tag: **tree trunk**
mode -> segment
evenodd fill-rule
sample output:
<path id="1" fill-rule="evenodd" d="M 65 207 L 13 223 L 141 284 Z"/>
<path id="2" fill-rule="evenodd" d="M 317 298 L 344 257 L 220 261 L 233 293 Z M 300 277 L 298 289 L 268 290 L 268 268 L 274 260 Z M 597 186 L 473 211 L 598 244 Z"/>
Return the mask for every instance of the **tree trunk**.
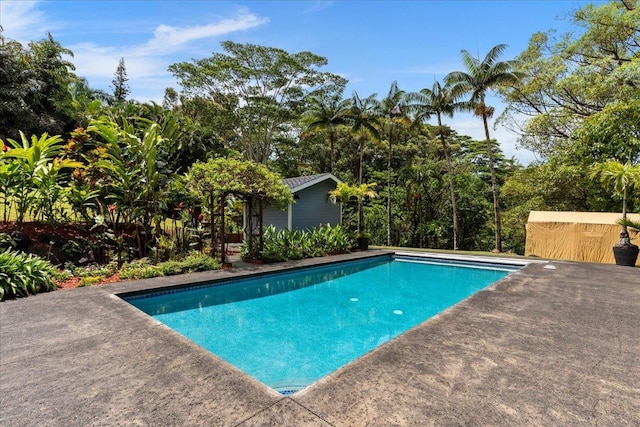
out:
<path id="1" fill-rule="evenodd" d="M 493 152 L 488 125 L 488 119 L 486 111 L 486 108 L 483 108 L 482 115 L 486 138 L 489 162 L 489 167 L 491 175 L 491 180 L 493 197 L 495 229 L 495 249 L 498 253 L 502 253 L 501 226 L 501 218 L 498 199 L 498 191 L 499 193 L 495 169 Z"/>
<path id="2" fill-rule="evenodd" d="M 364 227 L 364 214 L 363 205 L 364 199 L 365 198 L 361 197 L 358 202 L 358 235 L 362 235 L 365 232 Z"/>
<path id="3" fill-rule="evenodd" d="M 334 143 L 335 136 L 332 128 L 329 128 L 328 132 L 328 136 L 330 149 L 330 171 L 333 175 L 334 174 L 335 164 Z"/>
<path id="4" fill-rule="evenodd" d="M 358 176 L 358 185 L 362 184 L 363 180 L 363 163 L 364 141 L 364 136 L 360 136 L 359 141 L 358 149 L 359 153 L 359 157 Z"/>
<path id="5" fill-rule="evenodd" d="M 390 116 L 390 127 L 389 144 L 389 148 L 387 166 L 387 225 L 387 246 L 391 246 L 391 229 L 390 231 L 391 223 L 391 168 L 392 148 L 393 126 L 393 118 L 394 117 Z"/>
<path id="6" fill-rule="evenodd" d="M 455 188 L 451 160 L 448 151 L 448 147 L 442 131 L 441 117 L 439 113 L 437 116 L 438 124 L 440 131 L 440 137 L 445 157 L 449 181 L 450 195 L 452 207 L 453 233 L 453 249 L 458 250 L 459 223 L 457 211 Z"/>

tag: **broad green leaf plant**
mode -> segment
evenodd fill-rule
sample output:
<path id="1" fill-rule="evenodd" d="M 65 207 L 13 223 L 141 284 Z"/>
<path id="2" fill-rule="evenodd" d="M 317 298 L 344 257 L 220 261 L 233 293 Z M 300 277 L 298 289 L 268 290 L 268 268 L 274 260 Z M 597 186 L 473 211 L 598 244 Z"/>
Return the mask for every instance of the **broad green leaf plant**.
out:
<path id="1" fill-rule="evenodd" d="M 67 181 L 61 172 L 65 169 L 82 168 L 82 163 L 70 159 L 64 158 L 63 141 L 60 135 L 50 136 L 46 133 L 38 137 L 34 135 L 29 139 L 20 131 L 21 141 L 7 139 L 8 149 L 0 157 L 0 172 L 6 180 L 3 186 L 8 187 L 4 202 L 6 207 L 13 202 L 16 206 L 17 222 L 22 223 L 29 210 L 34 217 L 51 222 L 56 220 L 56 206 L 61 198 L 63 191 L 62 183 Z"/>

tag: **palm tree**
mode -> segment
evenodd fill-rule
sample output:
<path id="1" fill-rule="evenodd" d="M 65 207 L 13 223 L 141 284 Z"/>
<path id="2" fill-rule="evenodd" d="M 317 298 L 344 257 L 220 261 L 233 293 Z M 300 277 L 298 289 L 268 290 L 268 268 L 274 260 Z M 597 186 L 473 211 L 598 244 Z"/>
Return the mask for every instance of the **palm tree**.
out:
<path id="1" fill-rule="evenodd" d="M 514 61 L 504 61 L 498 62 L 497 58 L 503 53 L 508 45 L 500 44 L 495 46 L 490 50 L 482 61 L 475 57 L 465 50 L 461 50 L 463 62 L 467 71 L 455 71 L 448 74 L 445 78 L 445 84 L 452 85 L 453 93 L 470 93 L 469 109 L 473 108 L 474 114 L 482 118 L 485 132 L 492 187 L 495 223 L 495 243 L 497 252 L 502 252 L 501 226 L 500 211 L 498 201 L 499 191 L 497 183 L 493 152 L 488 124 L 488 120 L 494 114 L 494 108 L 486 104 L 485 99 L 487 91 L 506 85 L 513 84 L 519 80 L 519 74 L 513 71 Z"/>
<path id="2" fill-rule="evenodd" d="M 363 99 L 354 91 L 352 99 L 352 104 L 348 116 L 348 120 L 351 130 L 355 137 L 358 148 L 359 159 L 358 172 L 358 184 L 363 184 L 363 168 L 364 148 L 366 140 L 368 134 L 378 139 L 380 137 L 378 129 L 379 121 L 379 102 L 376 98 L 377 94 L 374 93 Z"/>
<path id="3" fill-rule="evenodd" d="M 437 80 L 431 89 L 425 88 L 419 92 L 408 94 L 406 100 L 410 110 L 414 111 L 415 115 L 414 123 L 420 124 L 431 118 L 432 115 L 436 115 L 438 127 L 437 131 L 442 147 L 446 162 L 449 184 L 452 209 L 453 231 L 453 246 L 454 250 L 458 250 L 459 225 L 452 165 L 449 153 L 449 148 L 446 137 L 449 130 L 442 125 L 442 114 L 452 118 L 455 110 L 462 110 L 466 108 L 466 103 L 458 101 L 459 95 L 454 92 L 452 86 L 446 84 L 443 88 Z"/>
<path id="4" fill-rule="evenodd" d="M 340 93 L 335 93 L 331 95 L 313 96 L 308 98 L 310 105 L 309 109 L 305 111 L 303 118 L 305 121 L 307 131 L 323 131 L 330 151 L 330 172 L 334 174 L 335 164 L 335 153 L 336 127 L 341 124 L 345 124 L 347 114 L 351 103 L 350 99 L 343 100 Z"/>
<path id="5" fill-rule="evenodd" d="M 376 185 L 376 183 L 362 183 L 354 187 L 354 195 L 358 201 L 359 212 L 358 227 L 358 232 L 359 236 L 363 236 L 365 232 L 364 219 L 364 203 L 365 199 L 378 197 L 378 194 L 373 189 Z"/>
<path id="6" fill-rule="evenodd" d="M 396 80 L 391 85 L 387 97 L 382 100 L 381 104 L 381 108 L 384 115 L 388 116 L 389 120 L 389 145 L 387 161 L 387 225 L 387 246 L 391 246 L 391 168 L 392 150 L 394 123 L 395 118 L 403 115 L 401 107 L 404 95 L 404 91 L 400 90 Z"/>
<path id="7" fill-rule="evenodd" d="M 355 196 L 355 188 L 347 183 L 340 181 L 334 190 L 329 191 L 329 200 L 334 204 L 340 202 L 341 204 L 341 210 L 344 210 L 345 204 L 349 202 L 351 198 Z"/>
<path id="8" fill-rule="evenodd" d="M 623 164 L 616 160 L 607 160 L 609 161 L 595 164 L 590 171 L 591 178 L 599 178 L 602 183 L 611 187 L 615 195 L 622 199 L 622 218 L 619 223 L 621 226 L 621 234 L 626 236 L 626 242 L 619 242 L 629 244 L 628 239 L 628 231 L 627 226 L 635 227 L 631 221 L 631 225 L 627 217 L 628 209 L 627 204 L 629 192 L 636 187 L 640 187 L 640 165 L 634 165 L 630 160 Z"/>
<path id="9" fill-rule="evenodd" d="M 373 188 L 376 186 L 376 183 L 365 183 L 358 185 L 351 185 L 340 181 L 337 185 L 336 189 L 329 191 L 329 200 L 334 204 L 340 201 L 342 204 L 341 208 L 343 209 L 345 205 L 344 204 L 349 202 L 354 198 L 358 203 L 358 215 L 359 213 L 357 229 L 358 235 L 362 235 L 364 233 L 363 210 L 364 200 L 368 198 L 374 198 L 378 195 Z"/>

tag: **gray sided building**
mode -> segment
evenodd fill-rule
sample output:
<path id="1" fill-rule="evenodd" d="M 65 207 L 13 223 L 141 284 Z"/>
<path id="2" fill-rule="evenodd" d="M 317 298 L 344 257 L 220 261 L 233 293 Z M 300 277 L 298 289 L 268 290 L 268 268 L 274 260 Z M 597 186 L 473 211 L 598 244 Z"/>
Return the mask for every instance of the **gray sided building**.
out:
<path id="1" fill-rule="evenodd" d="M 329 192 L 335 189 L 339 180 L 333 175 L 328 173 L 314 175 L 289 178 L 282 180 L 291 190 L 294 196 L 294 201 L 286 210 L 281 210 L 268 206 L 263 210 L 263 223 L 265 227 L 272 225 L 278 230 L 284 229 L 293 230 L 305 230 L 329 224 L 333 227 L 341 222 L 341 208 L 340 203 L 332 203 L 329 199 Z"/>

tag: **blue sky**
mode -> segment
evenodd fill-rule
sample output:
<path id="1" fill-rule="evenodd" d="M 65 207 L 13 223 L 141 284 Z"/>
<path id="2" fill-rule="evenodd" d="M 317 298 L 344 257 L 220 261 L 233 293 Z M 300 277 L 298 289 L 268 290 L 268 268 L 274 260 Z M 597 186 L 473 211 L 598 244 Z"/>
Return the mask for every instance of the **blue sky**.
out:
<path id="1" fill-rule="evenodd" d="M 533 32 L 555 29 L 561 32 L 574 30 L 570 23 L 570 12 L 591 2 L 586 0 L 564 0 L 388 1 L 265 1 L 175 1 L 60 0 L 50 1 L 0 0 L 0 21 L 5 37 L 25 43 L 44 38 L 48 30 L 64 47 L 73 50 L 76 73 L 88 79 L 91 87 L 111 91 L 111 82 L 120 57 L 125 59 L 132 99 L 161 102 L 165 87 L 180 88 L 167 68 L 172 63 L 206 57 L 220 50 L 220 41 L 226 40 L 277 47 L 292 53 L 306 50 L 328 58 L 328 64 L 324 69 L 349 79 L 345 97 L 356 91 L 363 97 L 377 92 L 379 98 L 385 96 L 394 79 L 404 91 L 416 91 L 429 86 L 451 71 L 463 70 L 459 50 L 464 49 L 482 58 L 493 45 L 504 43 L 510 46 L 501 59 L 512 59 L 525 49 Z M 535 159 L 533 154 L 516 148 L 517 136 L 497 127 L 492 133 L 508 157 L 514 156 L 525 164 Z M 459 133 L 483 140 L 482 121 L 469 115 L 459 114 L 446 122 Z M 497 99 L 493 99 L 497 116 L 504 108 Z"/>

